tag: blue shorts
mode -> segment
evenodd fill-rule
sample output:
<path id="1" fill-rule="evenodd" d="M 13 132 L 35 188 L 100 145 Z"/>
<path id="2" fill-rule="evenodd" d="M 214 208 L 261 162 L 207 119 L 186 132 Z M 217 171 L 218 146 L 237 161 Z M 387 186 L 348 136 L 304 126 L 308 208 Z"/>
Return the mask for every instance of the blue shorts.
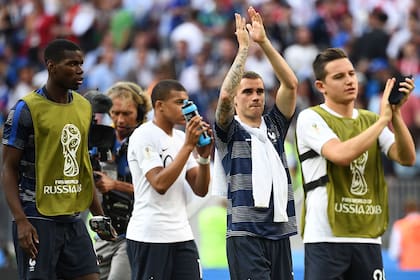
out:
<path id="1" fill-rule="evenodd" d="M 130 262 L 132 275 L 132 279 L 143 280 L 155 279 L 158 280 L 198 280 L 202 279 L 202 272 L 197 248 L 195 243 L 193 240 L 189 241 L 172 243 L 151 243 L 139 242 L 127 239 L 127 252 Z"/>
<path id="2" fill-rule="evenodd" d="M 291 251 L 289 238 L 286 238 L 278 240 L 273 240 L 256 237 L 246 236 L 227 237 L 227 253 L 230 276 L 231 280 L 242 280 L 246 279 L 255 280 L 276 280 L 280 279 L 285 280 L 293 280 L 293 273 Z"/>
<path id="3" fill-rule="evenodd" d="M 92 242 L 83 220 L 78 219 L 74 222 L 66 223 L 43 219 L 29 218 L 30 223 L 36 228 L 39 239 L 38 250 L 38 255 L 36 259 L 30 259 L 20 247 L 18 243 L 16 222 L 13 222 L 13 236 L 15 247 L 17 263 L 18 267 L 19 279 L 43 279 L 48 280 L 64 278 L 65 279 L 70 279 L 94 273 L 99 273 L 96 256 Z"/>
<path id="4" fill-rule="evenodd" d="M 368 279 L 376 279 L 380 280 L 385 279 L 383 267 L 381 248 L 380 244 L 354 243 L 307 243 L 304 245 L 305 255 L 305 259 L 304 263 L 305 271 L 305 280 L 318 280 L 341 279 L 353 280 Z"/>

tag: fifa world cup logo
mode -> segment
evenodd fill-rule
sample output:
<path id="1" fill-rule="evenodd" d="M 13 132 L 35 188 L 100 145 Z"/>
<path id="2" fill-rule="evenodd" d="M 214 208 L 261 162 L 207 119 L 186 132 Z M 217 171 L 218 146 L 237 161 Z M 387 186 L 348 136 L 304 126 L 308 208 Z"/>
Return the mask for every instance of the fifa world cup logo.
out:
<path id="1" fill-rule="evenodd" d="M 353 176 L 351 185 L 350 192 L 355 195 L 363 195 L 367 193 L 368 189 L 368 187 L 366 181 L 364 177 L 364 173 L 368 157 L 368 152 L 366 151 L 358 158 L 351 163 L 350 168 Z"/>
<path id="2" fill-rule="evenodd" d="M 63 174 L 70 177 L 75 176 L 79 174 L 79 166 L 76 159 L 76 153 L 81 141 L 81 135 L 79 129 L 75 125 L 71 124 L 66 124 L 63 129 L 61 135 L 61 140 L 63 151 L 64 163 Z"/>

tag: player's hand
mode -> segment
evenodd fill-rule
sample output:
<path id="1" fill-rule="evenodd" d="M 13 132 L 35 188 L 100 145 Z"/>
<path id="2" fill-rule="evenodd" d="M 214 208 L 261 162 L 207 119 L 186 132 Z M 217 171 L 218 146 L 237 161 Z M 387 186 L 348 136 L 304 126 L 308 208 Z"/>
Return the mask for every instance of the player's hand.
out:
<path id="1" fill-rule="evenodd" d="M 383 94 L 380 106 L 380 118 L 382 118 L 386 120 L 387 122 L 391 121 L 392 115 L 392 109 L 390 104 L 388 100 L 390 93 L 395 83 L 395 78 L 393 78 L 387 80 Z"/>
<path id="2" fill-rule="evenodd" d="M 251 20 L 251 24 L 247 24 L 247 28 L 251 37 L 254 42 L 259 43 L 259 44 L 264 42 L 267 40 L 267 36 L 264 28 L 263 21 L 261 16 L 253 7 L 249 7 L 248 10 L 248 14 Z"/>
<path id="3" fill-rule="evenodd" d="M 38 253 L 37 245 L 39 244 L 39 238 L 36 230 L 30 222 L 26 219 L 15 223 L 17 226 L 17 232 L 19 245 L 30 258 L 34 259 L 37 257 Z"/>
<path id="4" fill-rule="evenodd" d="M 405 77 L 404 81 L 401 82 L 397 85 L 394 86 L 398 86 L 400 90 L 404 95 L 404 97 L 399 104 L 393 105 L 391 105 L 391 106 L 393 110 L 398 109 L 404 104 L 405 104 L 408 99 L 409 95 L 411 94 L 415 87 L 414 81 L 413 78 L 407 77 Z"/>
<path id="5" fill-rule="evenodd" d="M 200 135 L 204 132 L 202 131 L 207 130 L 206 126 L 205 126 L 201 116 L 194 116 L 192 119 L 187 122 L 185 131 L 186 135 L 185 140 L 185 144 L 189 145 L 193 145 L 191 146 L 194 147 L 197 145 Z"/>
<path id="6" fill-rule="evenodd" d="M 202 122 L 202 126 L 205 130 L 207 133 L 210 138 L 211 136 L 211 143 L 207 145 L 199 147 L 198 145 L 196 148 L 196 150 L 198 154 L 202 157 L 206 158 L 209 157 L 213 149 L 214 141 L 214 137 L 213 131 L 208 123 Z"/>
<path id="7" fill-rule="evenodd" d="M 235 33 L 238 41 L 239 47 L 240 48 L 248 48 L 249 44 L 249 35 L 247 30 L 247 26 L 245 18 L 241 17 L 240 14 L 236 13 L 235 14 L 236 29 Z"/>

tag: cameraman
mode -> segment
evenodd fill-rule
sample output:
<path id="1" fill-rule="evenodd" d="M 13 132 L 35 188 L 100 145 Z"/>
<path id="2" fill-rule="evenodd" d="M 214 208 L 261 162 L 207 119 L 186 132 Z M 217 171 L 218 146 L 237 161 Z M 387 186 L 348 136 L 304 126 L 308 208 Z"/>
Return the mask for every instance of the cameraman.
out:
<path id="1" fill-rule="evenodd" d="M 99 263 L 100 271 L 100 279 L 131 279 L 130 267 L 126 251 L 126 241 L 125 236 L 127 224 L 132 211 L 133 199 L 133 187 L 127 161 L 127 150 L 129 137 L 135 128 L 145 121 L 147 112 L 151 109 L 151 102 L 148 96 L 145 95 L 140 87 L 132 82 L 123 81 L 116 83 L 107 90 L 106 94 L 112 101 L 112 106 L 109 112 L 114 126 L 116 137 L 114 148 L 112 150 L 113 158 L 115 163 L 117 178 L 112 178 L 112 175 L 105 170 L 99 171 L 95 171 L 96 179 L 95 184 L 98 190 L 102 193 L 103 199 L 102 205 L 104 210 L 105 215 L 111 217 L 111 222 L 119 237 L 112 241 L 98 239 L 95 245 Z"/>

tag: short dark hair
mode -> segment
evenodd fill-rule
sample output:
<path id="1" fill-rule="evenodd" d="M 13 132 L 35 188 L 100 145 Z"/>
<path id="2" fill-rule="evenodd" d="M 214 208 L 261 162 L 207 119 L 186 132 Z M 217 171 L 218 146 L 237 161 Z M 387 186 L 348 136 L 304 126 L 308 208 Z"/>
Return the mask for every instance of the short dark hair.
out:
<path id="1" fill-rule="evenodd" d="M 253 71 L 245 71 L 242 76 L 242 79 L 261 79 L 262 81 L 262 77 L 257 73 Z"/>
<path id="2" fill-rule="evenodd" d="M 152 90 L 151 97 L 152 105 L 154 108 L 156 101 L 161 100 L 166 100 L 172 90 L 181 91 L 185 91 L 186 93 L 186 90 L 182 84 L 176 80 L 170 79 L 167 79 L 159 81 Z"/>
<path id="3" fill-rule="evenodd" d="M 46 64 L 48 60 L 51 60 L 55 62 L 59 62 L 65 58 L 65 51 L 81 51 L 81 49 L 78 45 L 71 41 L 64 39 L 56 39 L 52 41 L 46 46 L 46 47 L 44 51 L 44 60 Z"/>
<path id="4" fill-rule="evenodd" d="M 334 60 L 335 60 L 343 58 L 348 58 L 347 54 L 341 49 L 339 48 L 328 48 L 318 54 L 315 59 L 312 65 L 314 74 L 316 80 L 321 80 L 322 82 L 325 78 L 327 74 L 325 70 L 325 68 L 326 64 Z"/>

